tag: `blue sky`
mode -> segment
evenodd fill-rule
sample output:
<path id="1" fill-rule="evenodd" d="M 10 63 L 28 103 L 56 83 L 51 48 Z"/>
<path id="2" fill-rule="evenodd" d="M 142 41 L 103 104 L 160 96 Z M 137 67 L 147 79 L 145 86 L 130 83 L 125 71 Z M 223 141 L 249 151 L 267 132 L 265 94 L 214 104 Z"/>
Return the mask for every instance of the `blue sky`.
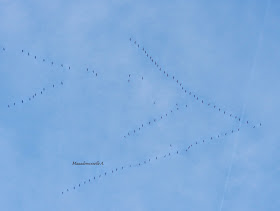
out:
<path id="1" fill-rule="evenodd" d="M 0 73 L 1 103 L 0 116 L 1 210 L 278 210 L 280 205 L 279 128 L 279 111 L 280 25 L 280 3 L 274 0 L 266 1 L 187 1 L 76 1 L 16 1 L 0 0 Z M 104 166 L 73 166 L 72 161 L 83 162 L 104 162 Z M 143 46 L 161 68 L 161 72 L 142 51 Z M 241 130 L 217 139 L 217 134 L 223 134 L 237 128 Z M 184 90 L 173 80 L 172 75 L 183 84 Z M 196 141 L 200 142 L 185 153 L 186 148 Z M 240 122 L 230 117 L 231 113 L 241 118 Z M 261 127 L 251 128 L 261 122 Z M 185 89 L 193 95 L 184 94 Z M 164 75 L 163 71 L 168 72 L 169 76 Z M 194 92 L 199 101 L 193 97 Z M 140 46 L 134 44 L 135 39 Z"/>

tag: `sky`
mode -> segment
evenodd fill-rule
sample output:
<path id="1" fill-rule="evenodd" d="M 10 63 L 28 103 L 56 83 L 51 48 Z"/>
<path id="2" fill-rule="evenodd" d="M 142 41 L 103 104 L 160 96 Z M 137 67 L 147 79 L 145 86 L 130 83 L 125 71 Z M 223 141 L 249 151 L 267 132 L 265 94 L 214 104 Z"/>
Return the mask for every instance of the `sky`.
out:
<path id="1" fill-rule="evenodd" d="M 213 1 L 198 0 L 182 1 L 62 1 L 0 0 L 0 152 L 1 180 L 0 205 L 1 210 L 144 210 L 280 210 L 280 176 L 279 107 L 280 73 L 280 2 L 275 0 Z M 91 163 L 99 161 L 105 165 L 72 165 L 72 162 L 85 162 Z"/>

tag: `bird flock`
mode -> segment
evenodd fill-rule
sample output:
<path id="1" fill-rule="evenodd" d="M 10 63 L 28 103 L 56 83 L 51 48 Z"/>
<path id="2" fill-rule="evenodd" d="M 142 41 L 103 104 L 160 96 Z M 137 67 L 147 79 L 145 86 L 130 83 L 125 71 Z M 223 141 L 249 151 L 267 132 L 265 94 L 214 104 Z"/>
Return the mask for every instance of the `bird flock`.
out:
<path id="1" fill-rule="evenodd" d="M 102 174 L 97 175 L 92 177 L 85 180 L 77 185 L 78 188 L 81 187 L 81 184 L 86 184 L 87 181 L 89 182 L 97 180 L 110 174 L 115 174 L 119 171 L 120 171 L 134 167 L 138 167 L 143 166 L 147 164 L 161 159 L 165 159 L 168 157 L 186 153 L 194 146 L 205 143 L 210 142 L 222 140 L 226 137 L 232 134 L 240 131 L 240 127 L 236 129 L 232 129 L 228 131 L 199 140 L 193 142 L 184 148 L 177 150 L 173 152 L 169 152 L 163 155 L 159 155 L 152 157 L 154 158 L 145 159 L 141 162 L 135 162 L 128 165 L 123 165 L 115 168 L 109 171 L 107 171 Z M 134 43 L 130 37 L 130 42 L 140 49 L 142 48 L 142 51 L 150 61 L 154 64 L 157 69 L 176 83 L 180 88 L 184 94 L 190 97 L 195 101 L 215 110 L 222 113 L 232 118 L 241 123 L 245 123 L 247 126 L 251 126 L 253 128 L 261 127 L 261 123 L 255 125 L 251 121 L 247 120 L 245 121 L 236 115 L 221 109 L 220 107 L 213 103 L 209 103 L 190 90 L 184 89 L 182 82 L 175 78 L 175 76 L 171 76 L 167 71 L 163 70 L 157 61 L 154 61 L 153 57 L 151 56 L 145 48 L 140 46 L 135 40 Z M 151 124 L 163 119 L 163 118 L 168 116 L 168 113 L 173 113 L 173 109 L 158 118 L 154 118 L 146 123 L 142 123 L 138 128 L 131 130 L 123 137 L 125 139 L 140 131 L 145 125 L 150 126 Z M 76 190 L 75 184 L 72 188 L 68 188 L 64 191 L 62 191 L 62 194 L 71 190 Z M 179 107 L 177 103 L 175 110 L 179 110 Z M 129 76 L 128 82 L 130 82 L 130 74 Z M 185 108 L 189 107 L 186 104 Z"/>
<path id="2" fill-rule="evenodd" d="M 135 162 L 128 165 L 123 165 L 115 168 L 102 174 L 97 175 L 82 182 L 72 188 L 67 188 L 66 191 L 62 191 L 62 194 L 71 190 L 81 187 L 81 184 L 86 184 L 87 180 L 89 182 L 100 179 L 102 176 L 104 177 L 110 173 L 112 174 L 117 173 L 118 169 L 120 171 L 134 167 L 139 167 L 152 162 L 172 156 L 186 153 L 194 146 L 216 140 L 223 140 L 222 138 L 229 136 L 229 135 L 240 131 L 240 128 L 236 128 L 228 131 L 199 140 L 193 142 L 187 146 L 183 149 L 177 150 L 173 152 L 169 152 L 163 155 L 158 155 L 152 158 L 145 159 L 141 162 Z M 155 61 L 145 48 L 139 45 L 136 40 L 134 42 L 130 37 L 130 42 L 134 44 L 138 49 L 142 49 L 142 51 L 145 55 L 154 65 L 157 69 L 172 80 L 177 84 L 184 94 L 190 97 L 195 101 L 215 110 L 222 113 L 232 118 L 253 128 L 260 127 L 261 123 L 256 125 L 251 122 L 242 120 L 240 117 L 222 109 L 214 103 L 209 103 L 190 90 L 185 89 L 181 81 L 180 81 L 161 67 L 157 61 Z M 167 117 L 175 111 L 179 110 L 178 104 L 176 103 L 175 109 L 170 111 L 166 112 L 160 116 L 144 123 L 143 123 L 138 127 L 134 129 L 128 131 L 126 135 L 122 137 L 126 139 L 134 134 L 139 133 L 144 127 L 149 126 Z M 48 86 L 43 88 L 37 92 L 35 92 L 27 98 L 8 104 L 8 108 L 34 100 L 37 97 L 44 94 L 47 90 L 64 85 L 63 81 L 60 81 L 60 83 L 53 83 Z M 21 52 L 22 54 L 41 62 L 46 63 L 54 67 L 58 67 L 64 70 L 71 70 L 71 65 L 65 65 L 61 63 L 57 63 L 52 60 L 48 60 L 42 57 L 38 57 L 37 55 L 33 55 L 28 51 L 22 49 Z M 85 72 L 92 73 L 96 78 L 98 74 L 94 70 L 90 70 L 90 68 L 86 68 Z M 128 82 L 130 82 L 132 78 L 132 74 L 128 74 Z M 145 77 L 134 74 L 142 81 Z M 5 52 L 6 48 L 2 46 L 2 51 Z M 184 107 L 185 108 L 189 107 L 186 104 Z"/>
<path id="3" fill-rule="evenodd" d="M 217 111 L 224 114 L 225 115 L 238 121 L 246 124 L 249 125 L 254 128 L 257 126 L 252 122 L 248 120 L 241 120 L 241 118 L 236 115 L 235 115 L 232 113 L 221 109 L 221 107 L 216 105 L 215 103 L 206 102 L 206 100 L 200 97 L 192 91 L 190 90 L 184 89 L 183 83 L 173 75 L 172 75 L 162 68 L 157 61 L 155 61 L 149 52 L 143 47 L 138 44 L 136 40 L 134 42 L 131 37 L 130 39 L 129 39 L 132 44 L 134 43 L 134 46 L 138 48 L 138 49 L 142 49 L 142 51 L 146 56 L 158 70 L 158 71 L 163 73 L 166 77 L 170 78 L 170 80 L 173 80 L 186 96 L 188 96 L 193 100 L 199 103 L 203 104 L 209 108 L 212 108 Z M 257 124 L 257 125 L 261 126 L 261 123 Z"/>
<path id="4" fill-rule="evenodd" d="M 8 104 L 7 107 L 7 108 L 11 108 L 17 105 L 23 104 L 23 103 L 32 101 L 33 100 L 37 97 L 44 94 L 47 90 L 53 89 L 57 87 L 61 86 L 65 83 L 62 81 L 58 82 L 60 83 L 52 83 L 42 88 L 36 92 L 35 92 L 25 99 L 21 99 Z M 42 58 L 32 54 L 28 51 L 26 51 L 22 49 L 21 51 L 22 55 L 26 55 L 26 56 L 34 59 L 35 60 L 40 61 L 44 63 L 46 63 L 52 66 L 52 67 L 59 68 L 63 70 L 64 70 L 66 69 L 71 70 L 71 66 L 70 65 L 66 65 L 62 63 L 57 63 L 50 59 Z M 87 73 L 91 73 L 92 74 L 96 77 L 98 76 L 98 73 L 94 70 L 87 67 L 85 70 Z M 2 51 L 5 52 L 6 52 L 6 48 L 4 47 L 2 47 Z"/>

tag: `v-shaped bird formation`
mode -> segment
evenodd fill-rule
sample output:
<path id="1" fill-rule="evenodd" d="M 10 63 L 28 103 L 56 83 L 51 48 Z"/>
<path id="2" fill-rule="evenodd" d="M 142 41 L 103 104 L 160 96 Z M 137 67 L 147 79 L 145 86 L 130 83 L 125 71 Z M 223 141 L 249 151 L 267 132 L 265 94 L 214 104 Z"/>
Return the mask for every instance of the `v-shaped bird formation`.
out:
<path id="1" fill-rule="evenodd" d="M 223 112 L 222 109 L 214 103 L 210 102 L 206 102 L 206 100 L 201 97 L 198 97 L 198 94 L 196 94 L 192 91 L 189 89 L 184 88 L 182 82 L 181 82 L 173 75 L 172 77 L 165 69 L 160 66 L 158 62 L 153 59 L 153 58 L 144 47 L 142 47 L 139 45 L 136 40 L 134 42 L 131 37 L 130 39 L 129 37 L 130 42 L 134 44 L 134 46 L 141 50 L 141 48 L 142 48 L 142 52 L 146 55 L 146 58 L 150 59 L 150 60 L 155 66 L 158 70 L 159 71 L 163 73 L 166 77 L 168 77 L 175 82 L 186 96 L 188 96 L 195 101 L 199 103 L 203 104 L 209 108 L 213 108 L 213 109 L 222 113 L 240 122 L 241 121 L 244 123 L 253 127 L 255 127 L 255 124 L 252 122 L 248 120 L 241 120 L 241 118 L 236 115 L 235 115 L 230 112 L 224 110 Z M 261 123 L 258 124 L 256 124 L 261 126 Z M 193 99 L 192 97 L 193 95 Z"/>
<path id="2" fill-rule="evenodd" d="M 97 180 L 110 174 L 116 173 L 120 171 L 134 167 L 139 167 L 160 159 L 165 159 L 168 157 L 180 154 L 184 154 L 188 152 L 192 147 L 209 142 L 221 140 L 226 137 L 236 132 L 240 132 L 240 128 L 232 129 L 228 131 L 199 140 L 194 141 L 183 149 L 179 149 L 174 151 L 163 154 L 158 155 L 152 158 L 144 159 L 140 162 L 134 162 L 130 164 L 126 165 L 121 165 L 118 167 L 106 171 L 101 174 L 93 176 L 76 185 L 71 188 L 67 188 L 65 191 L 61 192 L 63 194 L 72 190 L 76 190 L 76 188 L 80 188 L 82 184 L 86 184 L 87 180 L 89 182 Z M 192 91 L 184 86 L 183 83 L 172 74 L 168 73 L 165 69 L 161 67 L 159 63 L 155 60 L 144 47 L 140 46 L 137 41 L 130 38 L 130 42 L 144 54 L 150 61 L 158 71 L 163 73 L 165 77 L 169 78 L 171 80 L 175 82 L 184 95 L 196 102 L 203 104 L 209 108 L 229 117 L 237 121 L 253 128 L 261 127 L 261 123 L 255 124 L 251 121 L 242 119 L 237 115 L 235 115 L 230 112 L 223 110 L 213 102 L 208 102 L 197 94 Z M 133 135 L 142 131 L 144 127 L 148 127 L 168 117 L 168 115 L 173 113 L 179 110 L 178 104 L 176 103 L 175 109 L 173 108 L 161 115 L 153 118 L 146 122 L 142 122 L 138 127 L 129 130 L 123 137 L 124 139 L 128 139 L 128 137 L 132 137 Z M 23 104 L 35 100 L 39 96 L 43 95 L 47 91 L 63 85 L 63 80 L 58 83 L 52 83 L 44 87 L 36 92 L 32 93 L 29 97 L 12 102 L 10 102 L 7 106 L 9 109 L 17 105 Z M 54 67 L 58 67 L 63 70 L 72 70 L 71 65 L 66 65 L 62 63 L 55 62 L 51 59 L 48 59 L 31 54 L 31 52 L 22 49 L 21 52 L 24 55 L 28 57 L 41 62 L 46 63 Z M 128 74 L 127 82 L 131 82 L 132 78 L 137 78 L 143 81 L 144 77 L 143 75 L 133 74 Z M 86 67 L 85 71 L 97 77 L 98 75 L 96 71 Z M 189 108 L 186 103 L 181 110 Z M 2 46 L 2 51 L 5 52 L 6 48 Z"/>
<path id="3" fill-rule="evenodd" d="M 177 150 L 174 152 L 169 152 L 163 155 L 159 155 L 152 158 L 146 159 L 140 162 L 135 162 L 132 164 L 127 165 L 123 165 L 119 167 L 114 168 L 113 170 L 107 171 L 102 174 L 100 174 L 88 179 L 88 182 L 94 181 L 101 178 L 103 174 L 104 178 L 109 173 L 113 174 L 115 169 L 115 174 L 117 171 L 117 169 L 122 169 L 120 170 L 128 169 L 132 167 L 139 167 L 147 164 L 152 161 L 156 161 L 160 159 L 164 159 L 170 156 L 181 154 L 183 154 L 187 152 L 194 146 L 205 143 L 214 141 L 215 140 L 224 140 L 222 139 L 236 132 L 240 132 L 240 128 L 236 128 L 238 129 L 233 129 L 226 132 L 221 133 L 217 135 L 211 136 L 207 138 L 193 142 L 184 149 Z M 178 85 L 185 95 L 190 97 L 193 100 L 202 104 L 203 104 L 209 108 L 213 108 L 216 111 L 220 112 L 224 115 L 227 115 L 232 118 L 241 123 L 245 123 L 245 124 L 254 128 L 260 127 L 261 123 L 256 125 L 251 122 L 243 120 L 238 116 L 226 111 L 222 111 L 221 108 L 214 103 L 207 102 L 202 98 L 195 94 L 191 91 L 184 88 L 182 82 L 175 78 L 175 76 L 171 76 L 167 71 L 163 70 L 157 61 L 155 61 L 145 48 L 140 46 L 136 41 L 133 42 L 131 37 L 130 42 L 134 43 L 134 45 L 143 52 L 150 61 L 154 64 L 157 69 L 172 80 Z M 168 113 L 172 113 L 174 111 L 170 109 L 170 112 L 166 112 L 165 115 L 160 116 L 160 118 L 155 118 L 151 120 L 146 123 L 142 123 L 139 127 L 129 131 L 124 137 L 125 139 L 140 131 L 145 125 L 149 126 L 154 123 L 158 120 L 162 120 L 163 117 L 167 117 Z M 62 194 L 71 190 L 75 190 L 77 186 L 73 186 L 73 188 L 67 188 Z M 79 183 L 77 187 L 81 187 L 81 184 L 86 184 L 86 179 L 83 183 Z M 177 103 L 175 110 L 179 110 Z M 187 104 L 185 107 L 187 108 Z"/>
<path id="4" fill-rule="evenodd" d="M 27 96 L 24 100 L 23 98 L 13 102 L 8 103 L 7 108 L 11 108 L 14 106 L 23 104 L 31 101 L 35 99 L 37 98 L 35 97 L 42 95 L 48 90 L 56 88 L 62 85 L 65 82 L 61 81 L 58 83 L 51 83 L 36 92 L 32 93 L 28 98 Z M 67 69 L 70 70 L 71 68 L 71 66 L 69 65 L 65 65 L 61 63 L 57 63 L 52 60 L 39 57 L 35 55 L 33 55 L 28 51 L 26 51 L 22 49 L 21 51 L 22 55 L 25 55 L 35 60 L 40 61 L 43 63 L 47 63 L 53 67 L 60 68 L 63 70 Z M 98 74 L 95 70 L 88 68 L 86 68 L 86 72 L 91 74 L 96 77 L 98 76 Z M 4 52 L 7 50 L 6 47 L 2 47 L 2 51 Z"/>

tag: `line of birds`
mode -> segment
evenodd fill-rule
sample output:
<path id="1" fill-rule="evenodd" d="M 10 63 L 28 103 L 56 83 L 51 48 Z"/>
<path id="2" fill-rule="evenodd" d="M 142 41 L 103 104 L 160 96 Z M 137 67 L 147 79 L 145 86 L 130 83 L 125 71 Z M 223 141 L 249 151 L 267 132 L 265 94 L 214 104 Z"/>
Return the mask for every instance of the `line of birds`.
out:
<path id="1" fill-rule="evenodd" d="M 238 128 L 234 130 L 233 129 L 226 132 L 220 133 L 217 135 L 202 139 L 199 141 L 195 141 L 190 144 L 185 148 L 184 149 L 176 150 L 173 152 L 172 153 L 170 152 L 160 156 L 156 156 L 152 158 L 146 159 L 144 161 L 135 163 L 134 164 L 124 165 L 120 166 L 122 167 L 117 167 L 107 172 L 107 171 L 102 174 L 97 175 L 90 178 L 88 180 L 85 180 L 77 185 L 77 187 L 77 188 L 81 187 L 81 184 L 86 184 L 87 181 L 89 182 L 97 180 L 102 177 L 102 175 L 106 176 L 110 174 L 109 173 L 113 174 L 113 173 L 121 170 L 128 169 L 132 167 L 139 167 L 152 162 L 152 161 L 156 161 L 162 159 L 164 159 L 168 157 L 176 155 L 183 154 L 187 153 L 190 149 L 191 148 L 196 145 L 214 141 L 215 140 L 222 140 L 223 137 L 226 137 L 234 133 L 239 132 L 240 132 L 240 129 Z M 69 192 L 72 188 L 68 188 L 65 192 Z M 75 190 L 76 188 L 76 186 L 73 186 L 73 190 Z M 64 194 L 63 190 L 62 192 L 62 196 Z"/>
<path id="2" fill-rule="evenodd" d="M 186 91 L 188 90 L 184 89 L 182 82 L 175 78 L 175 76 L 171 76 L 168 72 L 162 69 L 158 62 L 153 59 L 153 58 L 144 47 L 140 47 L 139 43 L 138 45 L 135 39 L 134 44 L 135 46 L 139 48 L 142 48 L 142 52 L 146 55 L 146 57 L 150 59 L 150 60 L 156 67 L 161 72 L 168 77 L 172 79 L 173 79 L 184 93 L 188 96 L 193 96 L 193 99 L 196 101 L 208 106 L 209 108 L 212 107 L 225 115 L 227 115 L 232 118 L 239 121 L 240 123 L 241 119 L 241 118 L 231 113 L 224 110 L 223 112 L 222 109 L 214 104 L 212 106 L 212 103 L 206 103 L 206 101 L 202 99 L 195 94 L 191 91 Z M 250 126 L 255 127 L 251 121 L 248 120 L 243 122 L 247 124 L 248 125 L 252 125 Z M 133 42 L 132 39 L 133 38 L 129 38 L 130 42 Z M 259 123 L 259 126 L 261 126 L 261 123 Z"/>
<path id="3" fill-rule="evenodd" d="M 64 68 L 70 70 L 71 68 L 71 66 L 70 65 L 66 65 L 61 63 L 56 63 L 52 60 L 48 60 L 44 58 L 39 59 L 36 55 L 32 56 L 30 52 L 28 52 L 27 50 L 26 55 L 34 58 L 35 59 L 44 63 L 47 63 L 51 65 L 52 66 L 56 66 L 61 68 L 64 69 Z M 86 68 L 86 71 L 89 72 L 93 73 L 97 78 L 98 73 L 93 70 L 90 70 L 90 68 Z M 23 50 L 20 51 L 24 54 L 26 52 Z"/>
<path id="4" fill-rule="evenodd" d="M 141 131 L 141 127 L 142 128 L 146 126 L 150 126 L 154 123 L 163 119 L 163 118 L 168 116 L 168 113 L 173 113 L 173 112 L 172 108 L 169 112 L 167 112 L 159 117 L 160 118 L 153 118 L 153 120 L 151 120 L 146 123 L 142 123 L 141 126 L 140 126 L 137 128 L 133 130 L 128 132 L 127 135 L 126 134 L 123 138 L 125 139 L 134 134 Z M 178 111 L 179 109 L 179 107 L 177 103 L 176 104 L 176 109 L 173 111 Z M 187 105 L 185 105 L 185 108 L 187 108 Z M 155 102 L 154 103 L 155 105 Z"/>
<path id="5" fill-rule="evenodd" d="M 44 92 L 46 92 L 47 88 L 44 88 L 42 89 L 38 92 L 36 92 L 31 96 L 25 99 L 20 100 L 19 104 L 21 104 L 32 101 L 33 100 L 37 97 L 41 95 L 43 95 Z M 61 82 L 57 84 L 53 84 L 49 87 L 48 88 L 48 89 L 55 88 L 55 87 L 62 86 L 64 84 L 62 80 Z M 18 104 L 15 102 L 11 103 L 13 104 L 8 104 L 8 108 L 10 108 L 15 106 Z"/>

